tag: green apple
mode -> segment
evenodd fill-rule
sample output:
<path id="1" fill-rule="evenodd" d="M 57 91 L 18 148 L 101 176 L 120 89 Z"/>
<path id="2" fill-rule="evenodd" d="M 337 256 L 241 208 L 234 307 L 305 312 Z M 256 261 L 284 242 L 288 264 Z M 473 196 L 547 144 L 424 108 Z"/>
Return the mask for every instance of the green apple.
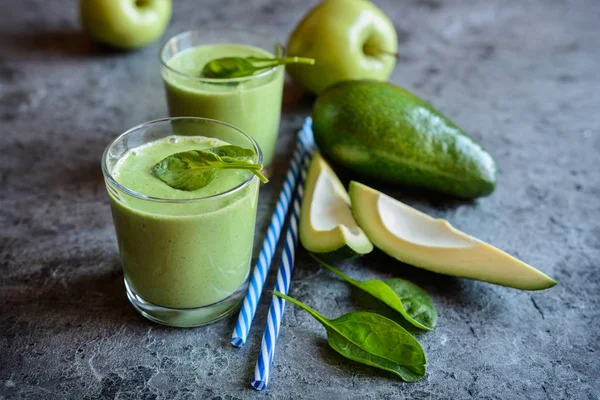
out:
<path id="1" fill-rule="evenodd" d="M 83 28 L 97 41 L 122 49 L 134 49 L 142 47 L 158 39 L 163 33 L 171 18 L 171 0 L 80 0 L 80 17 Z"/>
<path id="2" fill-rule="evenodd" d="M 287 69 L 296 83 L 313 93 L 318 94 L 335 82 L 352 79 L 370 79 L 386 81 L 395 67 L 398 42 L 394 26 L 384 13 L 368 0 L 325 0 L 310 11 L 296 28 L 290 37 L 287 46 L 288 55 L 314 58 L 316 62 L 313 66 L 289 65 Z"/>

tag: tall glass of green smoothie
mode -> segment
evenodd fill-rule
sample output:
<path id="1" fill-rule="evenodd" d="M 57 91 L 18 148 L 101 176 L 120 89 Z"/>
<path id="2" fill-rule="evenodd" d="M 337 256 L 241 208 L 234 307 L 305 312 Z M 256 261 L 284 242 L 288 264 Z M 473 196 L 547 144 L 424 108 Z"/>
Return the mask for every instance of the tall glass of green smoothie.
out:
<path id="1" fill-rule="evenodd" d="M 169 39 L 161 50 L 162 75 L 165 86 L 170 115 L 173 117 L 184 116 L 204 117 L 224 121 L 242 129 L 256 140 L 262 149 L 265 166 L 270 165 L 274 156 L 279 129 L 284 77 L 284 66 L 278 66 L 244 77 L 224 79 L 205 78 L 201 76 L 202 69 L 211 60 L 226 57 L 258 57 L 262 58 L 283 57 L 284 53 L 283 46 L 267 36 L 249 31 L 230 28 L 214 28 L 184 32 Z"/>
<path id="2" fill-rule="evenodd" d="M 262 160 L 261 150 L 255 140 L 234 126 L 214 120 L 197 118 L 169 118 L 146 123 L 133 128 L 119 136 L 107 147 L 102 158 L 102 168 L 108 193 L 124 275 L 127 296 L 135 308 L 144 316 L 153 321 L 172 326 L 187 327 L 203 325 L 223 317 L 239 303 L 247 288 L 252 254 L 259 182 L 257 177 L 246 169 L 220 169 L 207 185 L 191 191 L 175 189 L 153 175 L 154 166 L 167 157 L 178 153 L 211 149 L 221 146 L 232 145 L 251 150 L 252 163 L 260 164 Z"/>

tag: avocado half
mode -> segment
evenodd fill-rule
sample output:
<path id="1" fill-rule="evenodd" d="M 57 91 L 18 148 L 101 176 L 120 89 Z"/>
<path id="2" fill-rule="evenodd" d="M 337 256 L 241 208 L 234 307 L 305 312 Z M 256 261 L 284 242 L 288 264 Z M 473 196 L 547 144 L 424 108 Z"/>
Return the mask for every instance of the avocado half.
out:
<path id="1" fill-rule="evenodd" d="M 352 214 L 349 195 L 335 173 L 318 152 L 313 155 L 309 168 L 304 190 L 304 197 L 301 208 L 300 223 L 300 240 L 305 249 L 316 254 L 321 258 L 328 261 L 338 261 L 355 257 L 373 251 L 373 246 L 365 233 L 358 225 Z"/>
<path id="2" fill-rule="evenodd" d="M 351 80 L 336 83 L 320 94 L 313 107 L 312 126 L 315 142 L 322 153 L 327 159 L 357 175 L 389 183 L 419 187 L 463 198 L 474 198 L 491 194 L 495 190 L 497 179 L 497 168 L 491 155 L 478 143 L 458 126 L 431 105 L 406 89 L 387 82 L 364 80 Z"/>
<path id="3" fill-rule="evenodd" d="M 542 290 L 553 286 L 557 283 L 544 273 L 489 244 L 452 227 L 446 220 L 434 218 L 365 185 L 352 181 L 350 185 L 350 195 L 353 213 L 359 225 L 366 233 L 373 244 L 389 255 L 403 262 L 438 273 L 483 281 L 514 288 L 530 290 Z"/>

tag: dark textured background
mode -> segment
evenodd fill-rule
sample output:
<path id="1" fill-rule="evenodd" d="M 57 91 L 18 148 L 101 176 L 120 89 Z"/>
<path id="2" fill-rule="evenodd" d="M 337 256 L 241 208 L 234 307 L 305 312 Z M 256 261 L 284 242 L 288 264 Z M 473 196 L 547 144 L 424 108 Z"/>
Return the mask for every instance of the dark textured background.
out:
<path id="1" fill-rule="evenodd" d="M 157 57 L 159 43 L 130 54 L 109 53 L 91 44 L 78 30 L 76 1 L 0 1 L 0 298 L 0 399 L 106 399 L 196 398 L 219 399 L 279 398 L 376 399 L 600 399 L 600 2 L 596 0 L 559 1 L 389 0 L 376 1 L 394 22 L 400 35 L 401 59 L 391 79 L 425 97 L 482 142 L 496 158 L 500 171 L 500 183 L 494 195 L 468 204 L 409 190 L 387 188 L 387 192 L 519 257 L 554 277 L 560 285 L 544 292 L 527 292 L 428 273 L 403 265 L 377 253 L 342 266 L 350 274 L 359 278 L 399 276 L 410 278 L 431 293 L 440 313 L 438 329 L 418 336 L 429 358 L 428 374 L 420 383 L 406 384 L 385 373 L 347 362 L 327 347 L 324 331 L 308 314 L 288 305 L 275 360 L 270 390 L 260 395 L 249 386 L 269 299 L 264 295 L 247 349 L 233 349 L 228 343 L 233 317 L 200 329 L 179 330 L 155 325 L 138 316 L 126 300 L 108 204 L 99 165 L 102 150 L 115 135 L 140 122 L 165 116 L 166 110 Z M 168 35 L 220 21 L 260 29 L 283 41 L 301 16 L 316 1 L 253 0 L 241 2 L 177 0 Z M 386 311 L 354 292 L 300 251 L 291 294 L 330 316 L 358 309 Z M 293 146 L 294 135 L 311 104 L 292 90 L 287 93 L 274 180 L 262 190 L 257 242 L 262 240 Z"/>

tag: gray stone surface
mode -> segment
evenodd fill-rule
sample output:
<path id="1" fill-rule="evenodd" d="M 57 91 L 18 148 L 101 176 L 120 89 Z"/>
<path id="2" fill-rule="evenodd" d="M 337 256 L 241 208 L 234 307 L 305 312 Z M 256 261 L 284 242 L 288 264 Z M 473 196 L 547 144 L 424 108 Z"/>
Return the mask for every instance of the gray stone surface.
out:
<path id="1" fill-rule="evenodd" d="M 390 15 L 400 33 L 402 58 L 392 80 L 426 97 L 490 149 L 500 166 L 500 184 L 494 195 L 468 204 L 403 188 L 383 188 L 389 193 L 524 259 L 557 279 L 560 285 L 544 292 L 525 292 L 462 279 L 440 276 L 406 266 L 378 253 L 344 265 L 342 269 L 359 278 L 399 276 L 412 279 L 432 294 L 441 316 L 436 331 L 417 336 L 428 354 L 428 374 L 420 383 L 406 384 L 386 374 L 346 361 L 327 347 L 324 330 L 305 313 L 288 305 L 280 337 L 269 391 L 259 394 L 249 387 L 270 297 L 264 295 L 247 349 L 233 349 L 228 343 L 233 317 L 204 328 L 181 330 L 154 325 L 136 314 L 125 298 L 112 224 L 99 164 L 100 154 L 111 138 L 132 125 L 167 114 L 157 63 L 158 44 L 130 54 L 109 52 L 91 44 L 78 30 L 76 2 L 25 0 L 0 2 L 0 249 L 0 399 L 184 399 L 313 398 L 430 399 L 600 399 L 600 53 L 600 2 L 596 0 L 561 1 L 381 0 L 376 2 Z M 169 34 L 215 22 L 258 28 L 284 41 L 297 20 L 315 1 L 254 0 L 241 2 L 177 0 Z M 386 311 L 314 264 L 304 251 L 299 252 L 291 294 L 330 316 L 359 309 Z M 262 191 L 257 241 L 262 240 L 293 145 L 294 134 L 309 111 L 310 99 L 287 92 L 274 180 Z"/>

